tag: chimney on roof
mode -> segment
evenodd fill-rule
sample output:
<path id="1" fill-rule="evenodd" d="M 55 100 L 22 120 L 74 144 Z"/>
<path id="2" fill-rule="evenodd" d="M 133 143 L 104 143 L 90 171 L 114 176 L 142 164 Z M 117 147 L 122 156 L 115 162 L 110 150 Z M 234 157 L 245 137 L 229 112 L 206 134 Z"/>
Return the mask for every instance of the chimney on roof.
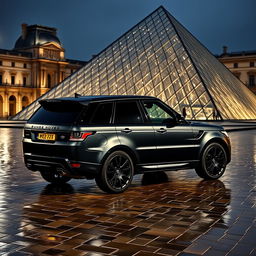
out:
<path id="1" fill-rule="evenodd" d="M 52 31 L 52 34 L 56 36 L 57 36 L 57 29 L 55 27 Z"/>
<path id="2" fill-rule="evenodd" d="M 24 23 L 21 25 L 22 29 L 22 39 L 25 39 L 27 34 L 27 24 Z"/>
<path id="3" fill-rule="evenodd" d="M 228 47 L 227 46 L 223 46 L 223 54 L 227 54 Z"/>

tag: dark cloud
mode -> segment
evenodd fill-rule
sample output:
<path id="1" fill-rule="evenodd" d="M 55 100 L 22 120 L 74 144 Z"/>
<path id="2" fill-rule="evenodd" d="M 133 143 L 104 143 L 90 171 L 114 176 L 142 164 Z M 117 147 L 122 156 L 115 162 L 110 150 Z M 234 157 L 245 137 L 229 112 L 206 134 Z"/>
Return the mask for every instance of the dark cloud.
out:
<path id="1" fill-rule="evenodd" d="M 81 59 L 89 59 L 92 54 L 96 54 L 159 6 L 162 5 L 209 49 L 212 53 L 220 53 L 222 45 L 228 45 L 230 50 L 234 51 L 239 50 L 256 50 L 256 38 L 255 27 L 256 17 L 255 13 L 256 5 L 256 0 L 181 0 L 177 1 L 173 0 L 72 0 L 74 1 L 66 0 L 58 1 L 46 0 L 42 1 L 26 0 L 22 1 L 16 0 L 1 0 L 0 44 L 0 48 L 11 49 L 20 34 L 20 25 L 24 22 L 30 24 L 39 24 L 51 26 L 58 28 L 58 34 L 66 50 L 66 56 L 70 58 Z"/>

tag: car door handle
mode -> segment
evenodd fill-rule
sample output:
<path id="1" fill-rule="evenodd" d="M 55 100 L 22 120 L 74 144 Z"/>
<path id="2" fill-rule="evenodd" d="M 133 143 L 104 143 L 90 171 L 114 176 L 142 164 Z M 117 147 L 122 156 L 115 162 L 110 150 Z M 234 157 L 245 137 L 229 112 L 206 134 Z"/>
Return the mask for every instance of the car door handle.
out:
<path id="1" fill-rule="evenodd" d="M 132 130 L 128 128 L 124 128 L 126 129 L 121 130 L 121 132 L 128 133 L 132 132 Z"/>
<path id="2" fill-rule="evenodd" d="M 156 131 L 159 133 L 164 133 L 168 131 L 164 128 L 161 128 Z"/>

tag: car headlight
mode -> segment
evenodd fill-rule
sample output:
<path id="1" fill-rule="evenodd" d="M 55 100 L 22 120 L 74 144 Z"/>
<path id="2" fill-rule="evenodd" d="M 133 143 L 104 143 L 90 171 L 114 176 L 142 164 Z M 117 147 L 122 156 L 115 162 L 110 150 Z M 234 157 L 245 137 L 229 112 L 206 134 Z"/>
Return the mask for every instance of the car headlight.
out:
<path id="1" fill-rule="evenodd" d="M 227 137 L 229 137 L 228 133 L 224 130 L 222 130 L 221 133 L 225 135 Z"/>

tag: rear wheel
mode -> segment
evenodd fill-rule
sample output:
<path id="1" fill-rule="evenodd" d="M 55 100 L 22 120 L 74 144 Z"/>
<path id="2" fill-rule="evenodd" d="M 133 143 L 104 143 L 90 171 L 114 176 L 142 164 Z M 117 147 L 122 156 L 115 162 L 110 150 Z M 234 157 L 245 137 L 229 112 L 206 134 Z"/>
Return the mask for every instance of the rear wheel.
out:
<path id="1" fill-rule="evenodd" d="M 62 184 L 67 182 L 72 178 L 62 175 L 61 172 L 54 171 L 50 171 L 46 170 L 48 171 L 40 171 L 42 178 L 46 180 L 47 182 L 55 184 Z"/>
<path id="2" fill-rule="evenodd" d="M 103 165 L 101 173 L 95 179 L 97 184 L 100 189 L 106 192 L 111 193 L 120 193 L 126 190 L 129 186 L 132 180 L 134 172 L 134 166 L 133 162 L 131 158 L 126 152 L 120 151 L 116 151 L 112 153 L 106 158 L 106 159 Z"/>
<path id="3" fill-rule="evenodd" d="M 227 163 L 227 155 L 225 150 L 221 144 L 217 143 L 211 143 L 204 149 L 199 166 L 195 169 L 197 174 L 202 178 L 207 179 L 217 179 L 222 176 L 225 171 L 225 170 Z"/>

